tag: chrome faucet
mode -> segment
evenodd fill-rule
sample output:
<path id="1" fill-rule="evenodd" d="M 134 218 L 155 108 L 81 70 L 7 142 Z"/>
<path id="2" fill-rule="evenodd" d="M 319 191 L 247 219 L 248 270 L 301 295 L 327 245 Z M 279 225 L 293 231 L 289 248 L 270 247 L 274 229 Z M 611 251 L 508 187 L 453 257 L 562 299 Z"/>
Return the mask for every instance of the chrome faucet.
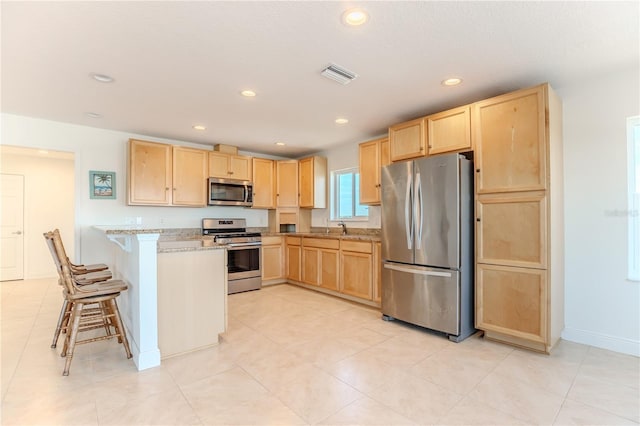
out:
<path id="1" fill-rule="evenodd" d="M 338 221 L 338 226 L 341 226 L 342 228 L 342 235 L 346 235 L 347 234 L 347 230 L 346 225 L 344 222 L 345 221 L 340 221 L 339 223 Z"/>

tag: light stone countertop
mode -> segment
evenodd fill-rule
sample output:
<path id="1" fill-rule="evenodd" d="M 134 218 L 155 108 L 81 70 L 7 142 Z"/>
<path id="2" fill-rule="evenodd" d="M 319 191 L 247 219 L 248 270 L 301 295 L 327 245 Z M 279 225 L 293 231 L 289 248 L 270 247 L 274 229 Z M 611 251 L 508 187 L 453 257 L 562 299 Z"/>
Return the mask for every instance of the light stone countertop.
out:
<path id="1" fill-rule="evenodd" d="M 268 236 L 292 236 L 303 237 L 324 238 L 345 240 L 368 241 L 377 242 L 381 241 L 381 237 L 379 235 L 361 234 L 351 234 L 343 235 L 339 233 L 318 233 L 314 232 L 304 233 L 291 233 L 269 232 L 263 232 L 262 235 L 263 237 Z"/>

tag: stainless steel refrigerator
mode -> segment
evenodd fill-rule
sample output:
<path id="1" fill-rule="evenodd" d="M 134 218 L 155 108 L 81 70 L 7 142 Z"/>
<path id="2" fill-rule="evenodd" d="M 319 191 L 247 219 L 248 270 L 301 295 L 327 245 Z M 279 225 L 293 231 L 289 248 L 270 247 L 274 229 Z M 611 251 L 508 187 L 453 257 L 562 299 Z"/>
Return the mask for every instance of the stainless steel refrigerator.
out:
<path id="1" fill-rule="evenodd" d="M 453 341 L 460 341 L 474 333 L 473 259 L 473 166 L 471 161 L 458 154 L 447 154 L 417 160 L 390 164 L 382 168 L 382 311 L 384 319 L 397 319 L 444 333 Z"/>

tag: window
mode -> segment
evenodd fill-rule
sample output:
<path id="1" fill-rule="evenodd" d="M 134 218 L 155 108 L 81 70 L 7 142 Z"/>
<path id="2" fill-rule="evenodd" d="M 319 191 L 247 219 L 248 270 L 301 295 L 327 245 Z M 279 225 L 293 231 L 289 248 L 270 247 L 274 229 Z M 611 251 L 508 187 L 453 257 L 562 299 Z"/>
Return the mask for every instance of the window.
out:
<path id="1" fill-rule="evenodd" d="M 332 171 L 332 203 L 331 214 L 333 220 L 360 220 L 368 218 L 368 206 L 359 204 L 359 182 L 360 176 L 357 168 Z"/>
<path id="2" fill-rule="evenodd" d="M 628 271 L 628 279 L 635 281 L 640 281 L 640 116 L 627 118 L 628 156 L 628 230 L 629 234 L 628 251 L 629 258 Z"/>

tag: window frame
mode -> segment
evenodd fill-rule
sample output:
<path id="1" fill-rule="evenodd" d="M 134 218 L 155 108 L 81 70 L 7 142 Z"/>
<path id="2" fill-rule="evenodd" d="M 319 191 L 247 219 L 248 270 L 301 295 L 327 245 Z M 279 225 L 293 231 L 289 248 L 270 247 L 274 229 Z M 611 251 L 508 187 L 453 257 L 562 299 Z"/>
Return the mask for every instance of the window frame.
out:
<path id="1" fill-rule="evenodd" d="M 330 220 L 335 221 L 356 222 L 369 220 L 369 205 L 364 205 L 359 203 L 359 185 L 355 185 L 359 182 L 359 167 L 351 167 L 353 168 L 348 168 L 331 171 Z M 353 195 L 351 198 L 351 206 L 354 216 L 348 217 L 342 217 L 339 215 L 340 205 L 339 201 L 340 197 L 339 188 L 339 176 L 353 173 L 354 177 L 352 185 Z M 367 215 L 356 215 L 358 205 L 367 209 Z"/>

